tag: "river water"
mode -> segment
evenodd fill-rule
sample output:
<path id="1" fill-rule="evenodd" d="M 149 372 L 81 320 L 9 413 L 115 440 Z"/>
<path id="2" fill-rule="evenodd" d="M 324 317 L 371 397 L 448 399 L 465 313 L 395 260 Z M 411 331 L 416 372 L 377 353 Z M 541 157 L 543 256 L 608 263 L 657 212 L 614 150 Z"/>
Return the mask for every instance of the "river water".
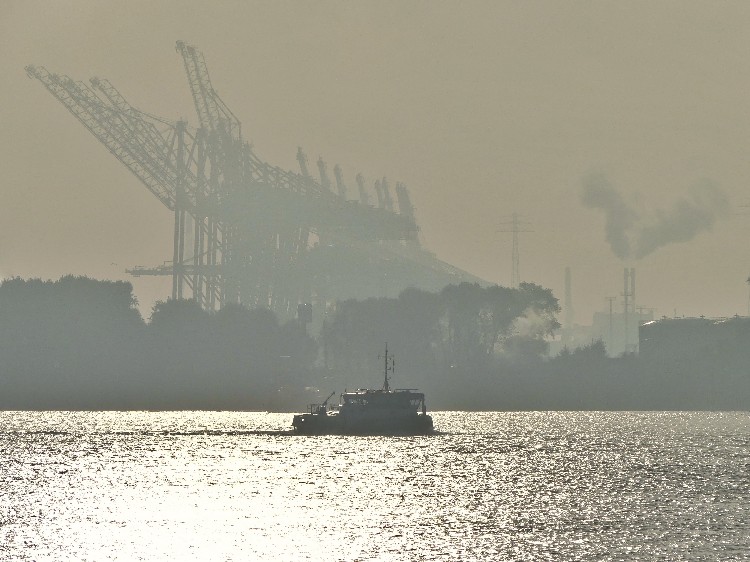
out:
<path id="1" fill-rule="evenodd" d="M 499 413 L 438 412 L 433 415 L 439 434 L 423 437 L 307 437 L 290 435 L 291 414 L 223 412 L 0 412 L 0 561 L 221 560 L 750 560 L 750 414 L 744 413 Z"/>

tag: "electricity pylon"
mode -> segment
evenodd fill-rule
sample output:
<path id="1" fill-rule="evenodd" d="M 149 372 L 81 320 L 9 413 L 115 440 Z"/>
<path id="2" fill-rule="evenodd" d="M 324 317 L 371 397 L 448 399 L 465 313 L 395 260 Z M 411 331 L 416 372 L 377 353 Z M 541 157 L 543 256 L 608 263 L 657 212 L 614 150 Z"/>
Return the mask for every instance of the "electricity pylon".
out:
<path id="1" fill-rule="evenodd" d="M 524 232 L 534 232 L 530 229 L 531 223 L 522 219 L 520 214 L 513 212 L 509 220 L 501 221 L 499 225 L 501 227 L 496 232 L 508 232 L 512 233 L 512 256 L 511 279 L 511 288 L 517 288 L 520 284 L 520 266 L 519 243 L 519 233 Z"/>

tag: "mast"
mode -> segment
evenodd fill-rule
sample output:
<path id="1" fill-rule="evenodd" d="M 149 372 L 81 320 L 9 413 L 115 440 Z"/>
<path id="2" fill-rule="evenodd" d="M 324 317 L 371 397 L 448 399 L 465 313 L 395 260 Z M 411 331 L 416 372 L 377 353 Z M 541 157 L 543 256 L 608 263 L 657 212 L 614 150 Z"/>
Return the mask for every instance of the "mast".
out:
<path id="1" fill-rule="evenodd" d="M 394 371 L 395 363 L 393 356 L 389 358 L 388 354 L 387 341 L 385 345 L 384 366 L 384 381 L 383 390 L 388 393 L 390 390 L 388 374 L 389 371 L 392 372 Z M 390 358 L 390 363 L 388 362 Z"/>

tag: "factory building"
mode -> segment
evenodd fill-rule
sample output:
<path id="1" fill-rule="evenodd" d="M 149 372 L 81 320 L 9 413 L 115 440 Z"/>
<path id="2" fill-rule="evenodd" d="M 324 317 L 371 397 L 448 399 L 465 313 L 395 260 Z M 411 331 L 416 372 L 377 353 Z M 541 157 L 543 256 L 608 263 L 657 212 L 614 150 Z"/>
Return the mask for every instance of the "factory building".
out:
<path id="1" fill-rule="evenodd" d="M 641 358 L 649 360 L 687 360 L 691 357 L 699 357 L 706 359 L 722 357 L 740 350 L 746 350 L 750 341 L 750 318 L 737 316 L 728 318 L 665 318 L 649 322 L 641 326 L 639 344 Z"/>

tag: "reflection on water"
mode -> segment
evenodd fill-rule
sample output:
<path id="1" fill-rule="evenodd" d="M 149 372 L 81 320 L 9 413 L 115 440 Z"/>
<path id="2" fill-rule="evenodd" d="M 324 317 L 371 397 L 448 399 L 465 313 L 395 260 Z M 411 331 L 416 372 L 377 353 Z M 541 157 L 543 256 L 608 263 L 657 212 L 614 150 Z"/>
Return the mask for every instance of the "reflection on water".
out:
<path id="1" fill-rule="evenodd" d="M 303 437 L 290 434 L 290 414 L 203 412 L 106 412 L 102 413 L 0 412 L 0 560 L 467 560 L 609 560 L 742 559 L 750 549 L 750 485 L 746 476 L 750 460 L 750 417 L 744 413 L 433 413 L 440 434 L 424 437 Z"/>

